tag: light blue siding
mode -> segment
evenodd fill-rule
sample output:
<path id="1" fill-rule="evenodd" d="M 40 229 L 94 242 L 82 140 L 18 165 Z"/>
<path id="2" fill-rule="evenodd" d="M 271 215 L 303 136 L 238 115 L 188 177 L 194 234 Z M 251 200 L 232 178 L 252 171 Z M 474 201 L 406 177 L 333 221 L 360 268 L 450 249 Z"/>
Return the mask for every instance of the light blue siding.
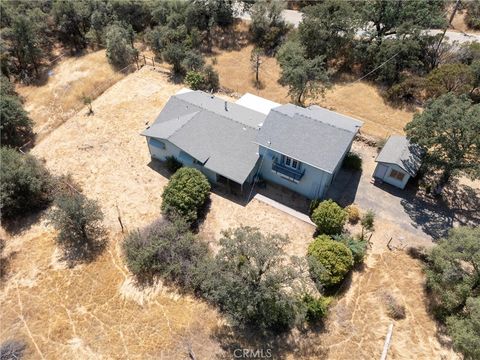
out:
<path id="1" fill-rule="evenodd" d="M 165 161 L 168 156 L 173 156 L 185 166 L 195 168 L 199 170 L 208 178 L 211 183 L 216 183 L 217 179 L 216 173 L 198 164 L 193 163 L 195 159 L 167 140 L 160 140 L 165 146 L 162 148 L 158 144 L 159 140 L 154 139 L 147 137 L 147 142 L 152 159 L 153 158 L 163 161 Z"/>
<path id="2" fill-rule="evenodd" d="M 275 159 L 280 159 L 282 155 L 264 147 L 260 146 L 259 153 L 261 155 L 260 166 L 258 173 L 264 179 L 283 186 L 304 196 L 311 199 L 319 198 L 323 198 L 331 182 L 332 176 L 333 175 L 313 167 L 307 164 L 301 163 L 300 171 L 304 170 L 304 174 L 298 182 L 291 181 L 272 171 L 272 165 Z"/>

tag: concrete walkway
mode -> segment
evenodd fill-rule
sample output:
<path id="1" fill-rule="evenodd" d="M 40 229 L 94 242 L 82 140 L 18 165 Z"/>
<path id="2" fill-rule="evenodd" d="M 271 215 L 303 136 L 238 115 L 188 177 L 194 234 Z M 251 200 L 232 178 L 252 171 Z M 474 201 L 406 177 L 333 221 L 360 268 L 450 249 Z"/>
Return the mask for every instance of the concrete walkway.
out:
<path id="1" fill-rule="evenodd" d="M 253 198 L 257 200 L 273 207 L 292 216 L 313 226 L 315 226 L 315 225 L 310 219 L 307 215 L 300 212 L 284 205 L 263 195 L 257 193 Z"/>

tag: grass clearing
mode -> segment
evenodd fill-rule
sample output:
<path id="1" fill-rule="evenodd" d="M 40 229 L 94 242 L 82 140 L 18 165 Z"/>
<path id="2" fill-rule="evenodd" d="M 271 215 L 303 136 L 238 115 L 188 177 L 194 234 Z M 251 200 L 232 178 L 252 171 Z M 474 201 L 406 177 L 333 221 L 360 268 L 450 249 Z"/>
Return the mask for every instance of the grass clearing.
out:
<path id="1" fill-rule="evenodd" d="M 87 95 L 94 98 L 126 75 L 116 72 L 114 68 L 108 63 L 104 49 L 79 57 L 64 57 L 52 68 L 46 84 L 40 86 L 34 85 L 17 85 L 17 91 L 25 100 L 25 108 L 34 122 L 34 130 L 38 135 L 37 141 L 41 141 L 45 136 L 72 116 L 84 106 L 82 96 Z"/>
<path id="2" fill-rule="evenodd" d="M 319 97 L 314 103 L 345 115 L 351 116 L 363 121 L 362 133 L 379 138 L 385 138 L 392 134 L 403 134 L 403 128 L 413 118 L 413 112 L 392 107 L 385 102 L 377 88 L 373 85 L 365 81 L 353 83 L 338 83 L 327 91 L 324 98 Z M 275 58 L 265 57 L 259 71 L 259 77 L 262 85 L 260 89 L 255 88 L 254 75 L 250 62 L 250 56 L 253 46 L 249 45 L 238 50 L 224 51 L 214 56 L 217 63 L 213 65 L 219 73 L 221 85 L 236 92 L 240 96 L 247 92 L 257 95 L 282 104 L 292 101 L 288 95 L 288 88 L 277 83 L 280 76 L 280 67 L 277 63 Z"/>

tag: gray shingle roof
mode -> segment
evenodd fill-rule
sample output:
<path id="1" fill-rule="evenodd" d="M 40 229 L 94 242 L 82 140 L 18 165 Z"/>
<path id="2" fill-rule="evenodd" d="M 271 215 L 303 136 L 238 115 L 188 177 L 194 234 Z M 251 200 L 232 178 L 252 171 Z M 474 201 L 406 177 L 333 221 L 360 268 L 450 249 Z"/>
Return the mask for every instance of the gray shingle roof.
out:
<path id="1" fill-rule="evenodd" d="M 409 141 L 405 136 L 394 135 L 390 136 L 380 152 L 375 161 L 378 162 L 383 162 L 391 164 L 396 164 L 411 176 L 415 176 L 420 167 L 423 154 L 423 152 L 419 146 L 411 143 Z"/>
<path id="2" fill-rule="evenodd" d="M 306 108 L 299 107 L 291 104 L 287 104 L 271 110 L 257 135 L 256 142 L 261 145 L 310 165 L 330 173 L 333 173 L 345 152 L 362 124 L 362 122 L 317 106 Z"/>
<path id="3" fill-rule="evenodd" d="M 205 167 L 238 183 L 243 184 L 254 167 L 258 159 L 258 147 L 254 142 L 257 131 L 258 125 L 264 121 L 265 115 L 236 104 L 227 102 L 227 110 L 225 110 L 225 101 L 219 98 L 200 91 L 192 91 L 171 97 L 153 124 L 142 133 L 143 135 L 161 139 L 166 139 L 196 159 L 204 163 Z"/>

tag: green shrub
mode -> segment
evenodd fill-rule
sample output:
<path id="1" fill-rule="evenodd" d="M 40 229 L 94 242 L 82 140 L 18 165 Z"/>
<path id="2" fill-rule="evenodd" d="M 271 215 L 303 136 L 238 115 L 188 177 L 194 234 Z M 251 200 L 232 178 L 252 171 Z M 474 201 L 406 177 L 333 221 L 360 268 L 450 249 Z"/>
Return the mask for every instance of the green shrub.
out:
<path id="1" fill-rule="evenodd" d="M 361 170 L 362 168 L 362 161 L 361 157 L 357 154 L 352 152 L 349 152 L 345 157 L 343 162 L 343 166 L 348 169 L 355 170 Z"/>
<path id="2" fill-rule="evenodd" d="M 203 89 L 204 85 L 205 79 L 204 75 L 201 72 L 197 71 L 188 71 L 185 77 L 185 81 L 192 90 L 198 90 Z"/>
<path id="3" fill-rule="evenodd" d="M 347 212 L 332 200 L 326 200 L 321 202 L 318 206 L 313 212 L 311 217 L 313 222 L 315 223 L 319 232 L 320 233 L 329 235 L 340 234 L 342 231 L 348 216 Z"/>
<path id="4" fill-rule="evenodd" d="M 0 97 L 0 142 L 2 146 L 19 147 L 26 144 L 29 141 L 33 140 L 34 136 L 33 129 L 33 123 L 24 109 L 20 99 L 15 95 L 6 95 L 2 94 Z M 1 92 L 8 92 L 12 91 L 7 88 Z"/>
<path id="5" fill-rule="evenodd" d="M 1 147 L 0 152 L 1 173 L 0 180 L 0 204 L 1 214 L 3 218 L 11 217 L 23 214 L 35 209 L 42 208 L 52 201 L 53 182 L 53 178 L 44 166 L 34 157 L 28 154 L 24 155 L 11 148 Z"/>
<path id="6" fill-rule="evenodd" d="M 352 224 L 356 224 L 360 219 L 360 212 L 358 207 L 352 204 L 345 207 L 345 211 L 347 211 L 348 217 L 348 221 Z"/>
<path id="7" fill-rule="evenodd" d="M 182 167 L 171 177 L 169 183 L 165 188 L 162 195 L 162 206 L 161 204 L 162 213 L 169 217 L 176 214 L 184 218 L 186 222 L 191 223 L 195 222 L 198 217 L 199 210 L 203 207 L 207 200 L 211 187 L 206 177 L 199 170 L 192 168 Z"/>
<path id="8" fill-rule="evenodd" d="M 370 232 L 374 231 L 374 224 L 375 214 L 373 210 L 368 210 L 363 216 L 361 220 L 361 224 L 363 229 L 366 231 Z"/>
<path id="9" fill-rule="evenodd" d="M 340 284 L 344 277 L 352 268 L 354 264 L 354 260 L 351 251 L 342 243 L 332 240 L 326 234 L 318 237 L 309 245 L 307 253 L 311 277 L 320 285 L 326 287 L 331 287 Z"/>
<path id="10" fill-rule="evenodd" d="M 315 199 L 311 201 L 309 207 L 309 211 L 310 217 L 313 214 L 314 210 L 318 207 L 321 202 L 321 200 L 319 199 Z"/>
<path id="11" fill-rule="evenodd" d="M 149 276 L 158 275 L 166 280 L 181 286 L 183 290 L 196 290 L 199 286 L 199 279 L 196 272 L 201 268 L 201 264 L 209 259 L 209 252 L 208 245 L 196 237 L 189 231 L 188 224 L 182 219 L 178 217 L 170 221 L 164 219 L 156 221 L 142 230 L 136 230 L 129 233 L 123 244 L 123 251 L 129 270 L 140 279 L 148 278 Z"/>
<path id="12" fill-rule="evenodd" d="M 366 254 L 367 248 L 367 242 L 365 241 L 355 239 L 350 236 L 342 235 L 338 235 L 333 237 L 334 241 L 338 241 L 348 247 L 352 254 L 354 260 L 354 264 L 357 265 L 363 263 Z"/>
<path id="13" fill-rule="evenodd" d="M 167 169 L 170 173 L 174 173 L 184 165 L 173 156 L 168 156 L 167 158 L 166 156 L 165 166 L 166 164 Z"/>
<path id="14" fill-rule="evenodd" d="M 332 298 L 326 297 L 315 297 L 307 293 L 302 298 L 302 302 L 306 308 L 306 312 L 305 317 L 308 322 L 312 324 L 316 323 L 322 319 L 326 316 L 328 312 L 328 308 Z"/>
<path id="15" fill-rule="evenodd" d="M 56 239 L 57 244 L 63 249 L 65 259 L 71 262 L 86 260 L 91 260 L 105 247 L 107 233 L 102 223 L 103 219 L 103 214 L 100 207 L 96 201 L 88 199 L 82 193 L 72 192 L 73 193 L 59 195 L 55 200 L 55 206 L 51 211 L 49 215 L 50 223 L 55 227 L 58 232 Z"/>

